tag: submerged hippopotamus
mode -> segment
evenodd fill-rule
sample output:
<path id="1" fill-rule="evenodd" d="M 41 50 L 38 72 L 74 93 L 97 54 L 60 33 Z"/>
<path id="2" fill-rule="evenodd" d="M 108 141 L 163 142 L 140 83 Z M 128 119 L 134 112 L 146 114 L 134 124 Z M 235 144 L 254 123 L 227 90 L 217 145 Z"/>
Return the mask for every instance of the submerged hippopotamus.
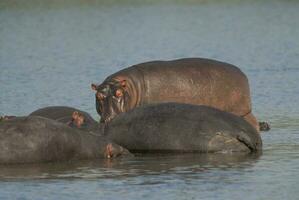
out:
<path id="1" fill-rule="evenodd" d="M 35 111 L 28 115 L 31 116 L 39 116 L 55 120 L 66 124 L 72 127 L 81 129 L 82 130 L 95 133 L 100 134 L 99 124 L 86 112 L 80 110 L 75 108 L 64 106 L 51 106 L 43 108 L 42 108 Z"/>
<path id="2" fill-rule="evenodd" d="M 122 70 L 106 78 L 100 85 L 92 84 L 92 89 L 96 91 L 96 107 L 97 111 L 101 117 L 101 122 L 108 122 L 120 113 L 126 112 L 138 106 L 152 103 L 173 102 L 211 106 L 234 114 L 242 117 L 258 130 L 259 125 L 256 119 L 252 113 L 250 93 L 248 81 L 246 76 L 240 69 L 233 65 L 213 60 L 198 58 L 189 58 L 180 60 L 166 61 L 156 61 L 139 64 Z"/>
<path id="3" fill-rule="evenodd" d="M 254 152 L 262 150 L 262 142 L 260 134 L 246 121 L 242 118 L 233 114 L 210 107 L 187 104 L 169 103 L 164 103 L 160 104 L 151 104 L 138 107 L 132 110 L 117 116 L 105 126 L 105 134 L 109 139 L 133 152 L 223 152 Z"/>
<path id="4" fill-rule="evenodd" d="M 116 157 L 122 155 L 130 155 L 130 153 L 124 148 L 116 144 L 111 142 L 103 137 L 88 133 L 68 126 L 62 123 L 49 119 L 37 116 L 30 116 L 26 117 L 17 117 L 0 122 L 0 164 L 9 164 L 32 163 L 45 162 L 89 159 L 106 158 Z"/>

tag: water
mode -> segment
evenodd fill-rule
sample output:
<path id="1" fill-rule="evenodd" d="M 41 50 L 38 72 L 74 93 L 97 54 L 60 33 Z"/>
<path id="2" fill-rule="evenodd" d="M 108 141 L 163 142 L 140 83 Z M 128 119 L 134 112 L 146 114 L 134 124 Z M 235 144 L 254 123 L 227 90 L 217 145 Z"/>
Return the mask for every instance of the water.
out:
<path id="1" fill-rule="evenodd" d="M 273 130 L 263 134 L 264 150 L 262 155 L 254 157 L 231 155 L 224 156 L 214 155 L 179 155 L 139 156 L 129 159 L 118 159 L 109 161 L 87 162 L 16 166 L 0 166 L 0 199 L 166 199 L 296 199 L 299 195 L 298 185 L 299 181 L 299 83 L 299 2 L 282 0 L 264 1 L 248 1 L 228 0 L 219 2 L 215 1 L 136 1 L 132 0 L 122 1 L 73 1 L 1 0 L 0 8 L 0 114 L 26 115 L 36 109 L 51 105 L 68 105 L 87 111 L 97 118 L 94 103 L 94 95 L 90 87 L 91 82 L 100 82 L 108 75 L 130 65 L 151 60 L 163 60 L 187 57 L 207 57 L 231 63 L 240 67 L 249 77 L 254 112 L 260 121 L 270 121 Z"/>

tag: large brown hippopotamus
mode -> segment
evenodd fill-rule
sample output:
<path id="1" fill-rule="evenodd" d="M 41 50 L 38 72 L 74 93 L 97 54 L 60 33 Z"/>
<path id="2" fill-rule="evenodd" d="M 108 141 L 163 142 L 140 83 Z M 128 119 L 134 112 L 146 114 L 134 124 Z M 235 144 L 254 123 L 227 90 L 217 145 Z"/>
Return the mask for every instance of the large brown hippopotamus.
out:
<path id="1" fill-rule="evenodd" d="M 105 136 L 114 142 L 126 148 L 130 151 L 139 153 L 148 152 L 198 152 L 202 153 L 219 152 L 261 152 L 262 148 L 262 142 L 260 134 L 246 121 L 242 118 L 233 114 L 210 107 L 187 104 L 171 103 L 163 103 L 161 104 L 150 104 L 138 107 L 127 112 L 118 115 L 105 126 Z"/>
<path id="2" fill-rule="evenodd" d="M 124 155 L 130 155 L 130 153 L 124 148 L 110 141 L 103 137 L 92 134 L 70 127 L 65 124 L 49 119 L 37 116 L 30 116 L 26 117 L 16 117 L 0 122 L 0 164 L 10 164 L 33 163 L 58 161 L 79 160 L 90 159 L 109 158 Z"/>
<path id="3" fill-rule="evenodd" d="M 92 84 L 92 89 L 96 91 L 96 107 L 97 111 L 101 117 L 101 122 L 108 122 L 119 114 L 130 110 L 141 105 L 154 103 L 173 102 L 210 106 L 242 117 L 246 120 L 254 127 L 259 130 L 258 122 L 252 113 L 250 93 L 248 81 L 246 76 L 238 67 L 226 63 L 208 59 L 198 58 L 188 58 L 170 61 L 155 61 L 138 64 L 122 70 L 106 78 L 100 85 Z"/>
<path id="4" fill-rule="evenodd" d="M 43 117 L 57 121 L 68 125 L 71 127 L 90 132 L 97 134 L 100 134 L 99 129 L 100 131 L 99 125 L 88 113 L 78 109 L 72 107 L 64 106 L 48 106 L 50 107 L 45 107 L 37 110 L 29 114 L 29 116 L 38 116 Z"/>

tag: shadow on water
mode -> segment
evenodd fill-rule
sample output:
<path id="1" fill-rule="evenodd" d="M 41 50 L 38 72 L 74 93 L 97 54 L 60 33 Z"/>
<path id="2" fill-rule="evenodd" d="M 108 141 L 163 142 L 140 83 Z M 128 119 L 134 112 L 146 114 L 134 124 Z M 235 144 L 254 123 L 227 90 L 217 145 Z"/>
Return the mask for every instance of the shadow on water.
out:
<path id="1" fill-rule="evenodd" d="M 177 155 L 167 154 L 154 154 L 137 155 L 132 158 L 120 158 L 108 160 L 67 162 L 57 163 L 34 164 L 18 165 L 4 165 L 0 166 L 0 179 L 5 180 L 14 180 L 43 179 L 119 179 L 125 177 L 133 177 L 143 175 L 154 175 L 178 173 L 182 174 L 203 173 L 215 170 L 231 170 L 252 168 L 258 161 L 261 155 L 262 154 L 233 154 L 181 154 Z"/>

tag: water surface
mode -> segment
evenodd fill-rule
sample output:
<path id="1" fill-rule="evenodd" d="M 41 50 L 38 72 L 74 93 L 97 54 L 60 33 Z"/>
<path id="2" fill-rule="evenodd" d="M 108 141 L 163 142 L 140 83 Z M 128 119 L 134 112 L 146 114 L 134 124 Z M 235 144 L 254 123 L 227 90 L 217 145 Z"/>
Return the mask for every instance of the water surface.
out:
<path id="1" fill-rule="evenodd" d="M 26 115 L 36 109 L 51 105 L 66 105 L 85 110 L 98 119 L 94 104 L 94 95 L 90 87 L 91 82 L 100 83 L 107 75 L 134 64 L 151 60 L 166 60 L 187 57 L 206 57 L 231 63 L 240 67 L 248 76 L 251 89 L 253 111 L 260 121 L 270 121 L 273 130 L 262 135 L 264 143 L 264 153 L 259 156 L 179 155 L 139 156 L 129 159 L 118 159 L 110 161 L 62 163 L 40 165 L 0 166 L 0 199 L 142 199 L 296 199 L 299 195 L 298 187 L 299 179 L 299 88 L 298 84 L 299 72 L 299 1 L 248 1 L 228 0 L 220 2 L 214 1 L 125 1 L 34 1 L 1 0 L 0 7 L 0 114 Z"/>

